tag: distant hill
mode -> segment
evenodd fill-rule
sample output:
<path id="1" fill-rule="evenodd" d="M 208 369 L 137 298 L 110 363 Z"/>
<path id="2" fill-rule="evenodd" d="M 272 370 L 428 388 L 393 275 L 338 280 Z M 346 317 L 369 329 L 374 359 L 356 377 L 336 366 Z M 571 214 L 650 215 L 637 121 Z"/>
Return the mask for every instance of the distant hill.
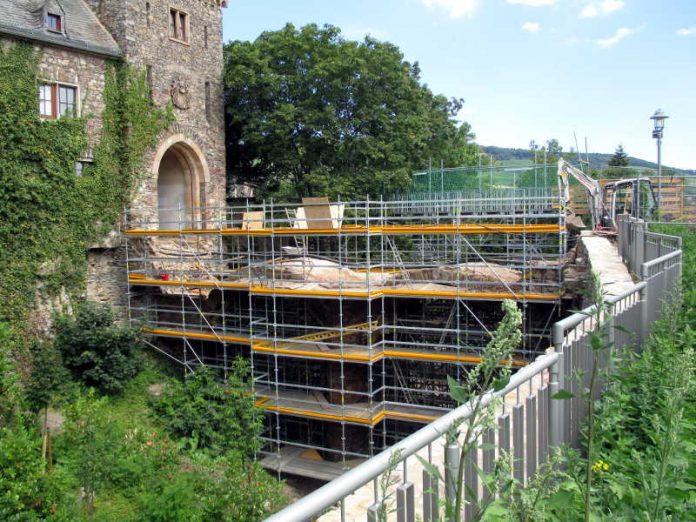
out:
<path id="1" fill-rule="evenodd" d="M 533 163 L 533 155 L 531 151 L 527 149 L 508 148 L 493 146 L 482 146 L 482 150 L 487 154 L 492 155 L 495 160 L 511 167 L 520 167 L 529 165 Z M 588 153 L 591 168 L 601 169 L 606 167 L 613 154 L 607 153 Z M 657 169 L 656 163 L 629 156 L 629 166 L 633 167 L 651 169 Z M 672 168 L 664 165 L 662 169 L 667 169 L 674 172 L 689 174 L 694 172 Z M 583 160 L 585 156 L 583 153 Z"/>

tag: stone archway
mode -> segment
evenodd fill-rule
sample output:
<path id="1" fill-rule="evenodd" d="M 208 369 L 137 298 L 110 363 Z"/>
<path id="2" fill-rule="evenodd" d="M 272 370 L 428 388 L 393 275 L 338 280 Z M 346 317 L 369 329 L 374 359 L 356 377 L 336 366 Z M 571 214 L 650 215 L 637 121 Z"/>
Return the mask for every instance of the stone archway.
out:
<path id="1" fill-rule="evenodd" d="M 161 145 L 155 158 L 153 171 L 157 173 L 157 197 L 159 228 L 167 230 L 183 228 L 199 228 L 201 219 L 201 208 L 205 206 L 205 188 L 209 179 L 209 169 L 200 148 L 186 138 L 180 135 L 171 137 Z"/>

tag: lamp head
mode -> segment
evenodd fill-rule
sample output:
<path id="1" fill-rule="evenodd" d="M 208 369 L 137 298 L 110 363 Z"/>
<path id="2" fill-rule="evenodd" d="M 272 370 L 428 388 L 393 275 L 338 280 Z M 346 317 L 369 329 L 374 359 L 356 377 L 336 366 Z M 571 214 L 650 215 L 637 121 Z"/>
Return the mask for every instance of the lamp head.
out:
<path id="1" fill-rule="evenodd" d="M 665 121 L 669 117 L 661 109 L 657 109 L 654 114 L 650 117 L 654 122 L 654 127 L 655 131 L 660 132 L 664 129 Z"/>

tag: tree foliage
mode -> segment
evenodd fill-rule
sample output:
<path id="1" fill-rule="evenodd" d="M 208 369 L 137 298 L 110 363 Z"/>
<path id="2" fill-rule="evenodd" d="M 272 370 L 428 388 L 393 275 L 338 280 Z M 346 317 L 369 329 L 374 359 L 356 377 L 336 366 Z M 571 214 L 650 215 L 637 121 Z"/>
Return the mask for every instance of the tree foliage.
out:
<path id="1" fill-rule="evenodd" d="M 64 365 L 61 352 L 49 343 L 36 342 L 31 350 L 32 356 L 31 373 L 26 388 L 25 393 L 30 407 L 36 411 L 40 409 L 49 407 L 55 400 L 56 396 L 62 392 L 69 381 L 69 375 Z"/>
<path id="2" fill-rule="evenodd" d="M 74 375 L 88 385 L 108 394 L 118 393 L 122 391 L 125 385 L 137 372 L 142 361 L 141 343 L 137 329 L 115 324 L 113 313 L 108 306 L 88 302 L 78 306 L 74 317 L 62 316 L 56 322 L 55 328 L 56 332 L 55 347 L 62 355 L 66 367 L 72 371 Z"/>
<path id="3" fill-rule="evenodd" d="M 616 148 L 615 152 L 608 162 L 608 166 L 613 167 L 625 167 L 629 165 L 629 159 L 628 155 L 624 150 L 623 146 L 621 144 Z"/>
<path id="4" fill-rule="evenodd" d="M 188 439 L 193 447 L 206 448 L 217 454 L 235 450 L 238 454 L 249 456 L 256 450 L 261 427 L 261 417 L 256 410 L 249 380 L 250 370 L 248 362 L 240 358 L 236 360 L 225 384 L 219 383 L 213 371 L 207 368 L 201 368 L 188 377 L 183 384 L 168 386 L 161 397 L 154 404 L 154 409 L 174 435 Z"/>
<path id="5" fill-rule="evenodd" d="M 368 37 L 362 42 L 346 41 L 337 27 L 309 25 L 299 29 L 288 23 L 282 30 L 264 33 L 253 42 L 232 41 L 225 48 L 225 71 L 227 124 L 228 166 L 234 179 L 251 180 L 262 184 L 262 192 L 280 197 L 298 197 L 324 194 L 354 198 L 407 188 L 412 170 L 427 167 L 429 158 L 448 167 L 477 163 L 479 147 L 471 143 L 474 137 L 468 124 L 458 125 L 455 118 L 464 101 L 436 95 L 421 82 L 419 64 L 406 62 L 401 52 L 395 45 Z"/>

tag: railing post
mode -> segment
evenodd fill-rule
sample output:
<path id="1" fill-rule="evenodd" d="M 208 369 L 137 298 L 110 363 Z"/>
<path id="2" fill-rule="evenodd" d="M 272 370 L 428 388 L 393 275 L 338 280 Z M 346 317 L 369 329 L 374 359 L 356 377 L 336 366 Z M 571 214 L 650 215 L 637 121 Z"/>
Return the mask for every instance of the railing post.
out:
<path id="1" fill-rule="evenodd" d="M 550 394 L 549 417 L 549 429 L 550 427 L 549 442 L 551 447 L 556 448 L 560 447 L 566 440 L 565 431 L 565 411 L 566 405 L 564 400 L 552 398 L 561 390 L 564 389 L 565 379 L 563 344 L 564 331 L 562 326 L 558 324 L 554 324 L 552 332 L 552 340 L 555 352 L 559 355 L 558 361 L 550 367 L 550 379 L 549 388 Z"/>
<path id="2" fill-rule="evenodd" d="M 459 462 L 460 454 L 459 447 L 456 440 L 446 442 L 445 451 L 445 481 L 446 509 L 449 513 L 455 505 L 456 501 L 458 472 L 459 472 Z M 455 520 L 452 516 L 448 517 L 448 521 Z"/>
<path id="3" fill-rule="evenodd" d="M 639 351 L 642 351 L 642 345 L 646 342 L 649 335 L 650 328 L 649 291 L 650 284 L 649 275 L 649 269 L 645 263 L 641 267 L 641 280 L 647 284 L 640 290 L 641 302 L 641 320 L 639 336 Z"/>
<path id="4" fill-rule="evenodd" d="M 621 353 L 617 351 L 616 342 L 616 317 L 617 303 L 611 304 L 609 309 L 610 311 L 607 318 L 607 341 L 610 345 L 607 364 L 609 373 L 612 374 L 615 372 L 615 356 Z M 624 347 L 618 347 L 621 349 Z"/>

